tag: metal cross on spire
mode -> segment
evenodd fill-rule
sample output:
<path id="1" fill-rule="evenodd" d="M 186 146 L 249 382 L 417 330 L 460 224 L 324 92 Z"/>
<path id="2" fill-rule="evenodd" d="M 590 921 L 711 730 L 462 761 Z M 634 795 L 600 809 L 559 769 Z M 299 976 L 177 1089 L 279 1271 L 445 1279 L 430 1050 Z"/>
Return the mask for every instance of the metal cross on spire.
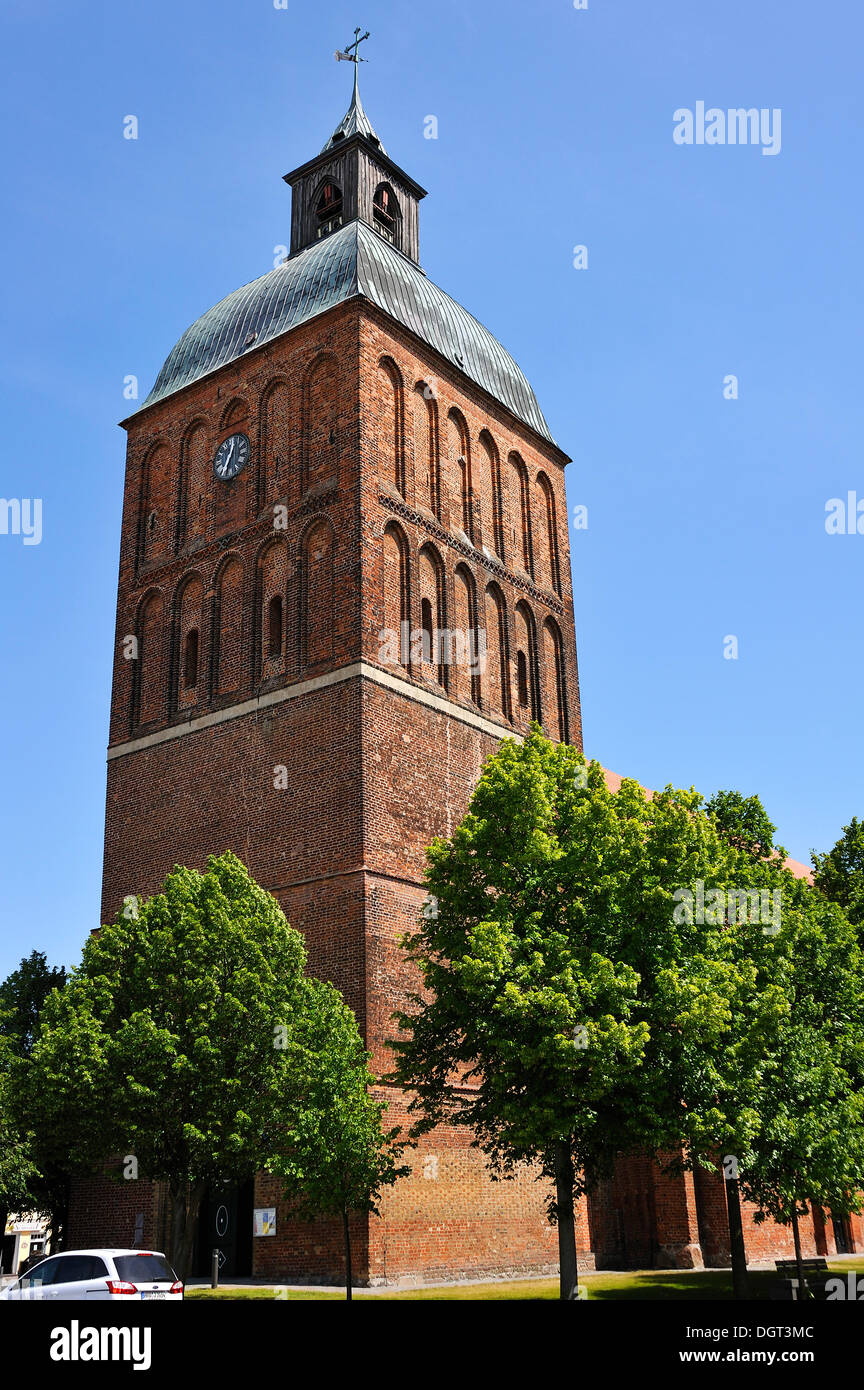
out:
<path id="1" fill-rule="evenodd" d="M 359 55 L 359 45 L 370 37 L 369 31 L 361 35 L 360 27 L 357 27 L 354 32 L 355 36 L 354 42 L 346 46 L 344 50 L 336 50 L 334 56 L 337 61 L 341 61 L 346 60 L 358 64 L 363 61 L 368 61 Z"/>
<path id="2" fill-rule="evenodd" d="M 370 37 L 369 31 L 362 35 L 359 25 L 354 31 L 355 35 L 354 42 L 346 46 L 344 51 L 336 50 L 334 56 L 337 61 L 351 61 L 354 65 L 353 103 L 359 103 L 359 84 L 358 79 L 359 63 L 366 60 L 359 55 L 359 45 Z"/>

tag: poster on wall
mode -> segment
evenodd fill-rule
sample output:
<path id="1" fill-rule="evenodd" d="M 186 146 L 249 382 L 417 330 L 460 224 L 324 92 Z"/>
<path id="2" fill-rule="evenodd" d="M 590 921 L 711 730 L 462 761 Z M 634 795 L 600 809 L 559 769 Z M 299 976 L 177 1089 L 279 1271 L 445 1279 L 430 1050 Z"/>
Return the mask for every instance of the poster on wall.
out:
<path id="1" fill-rule="evenodd" d="M 276 1208 L 266 1208 L 264 1209 L 254 1209 L 253 1236 L 274 1236 L 276 1232 Z"/>

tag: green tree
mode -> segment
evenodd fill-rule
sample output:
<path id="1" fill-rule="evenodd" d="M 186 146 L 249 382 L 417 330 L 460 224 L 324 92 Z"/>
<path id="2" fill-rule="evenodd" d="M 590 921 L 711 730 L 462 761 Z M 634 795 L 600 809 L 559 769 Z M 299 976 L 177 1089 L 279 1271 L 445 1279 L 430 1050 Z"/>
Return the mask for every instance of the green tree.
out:
<path id="1" fill-rule="evenodd" d="M 66 981 L 66 970 L 62 967 L 48 968 L 45 953 L 34 950 L 29 956 L 22 959 L 18 968 L 0 983 L 0 1034 L 8 1038 L 16 1055 L 29 1056 L 37 1035 L 40 1016 L 46 1000 L 54 989 L 62 989 Z"/>
<path id="2" fill-rule="evenodd" d="M 394 1043 L 396 1079 L 413 1093 L 414 1133 L 423 1133 L 443 1120 L 470 1128 L 495 1174 L 507 1175 L 522 1161 L 535 1161 L 555 1187 L 549 1213 L 558 1226 L 562 1299 L 578 1297 L 573 1201 L 613 1167 L 616 1153 L 633 1149 L 651 1152 L 681 1137 L 681 1070 L 691 1066 L 725 1016 L 717 1001 L 718 981 L 700 953 L 701 929 L 673 917 L 676 887 L 723 873 L 726 850 L 706 817 L 697 815 L 697 794 L 667 791 L 650 800 L 635 782 L 625 782 L 615 797 L 609 792 L 601 768 L 567 745 L 552 745 L 535 727 L 522 746 L 508 740 L 487 760 L 466 815 L 452 838 L 430 846 L 426 876 L 431 906 L 404 944 L 423 985 L 397 1019 L 404 1035 Z M 689 1017 L 664 1036 L 670 999 L 680 1008 L 686 976 Z"/>
<path id="3" fill-rule="evenodd" d="M 33 1136 L 18 1121 L 13 1099 L 17 1082 L 15 1056 L 9 1039 L 0 1033 L 0 1241 L 4 1232 L 9 1212 L 26 1210 L 39 1205 L 34 1195 L 40 1176 L 33 1159 Z"/>
<path id="4" fill-rule="evenodd" d="M 706 803 L 705 810 L 720 832 L 733 846 L 754 858 L 766 860 L 774 854 L 784 858 L 785 854 L 778 846 L 775 851 L 774 840 L 775 826 L 770 820 L 759 797 L 755 795 L 747 797 L 735 790 L 718 790 Z"/>
<path id="5" fill-rule="evenodd" d="M 308 987 L 310 998 L 299 1019 L 292 1053 L 290 1123 L 278 1135 L 279 1151 L 268 1162 L 269 1169 L 283 1178 L 285 1193 L 302 1219 L 330 1215 L 341 1219 L 344 1240 L 346 1300 L 352 1299 L 352 1262 L 350 1220 L 352 1213 L 378 1213 L 381 1192 L 411 1170 L 398 1164 L 406 1145 L 399 1140 L 400 1129 L 382 1127 L 387 1104 L 374 1098 L 371 1088 L 376 1084 L 354 1015 L 332 985 L 310 980 Z"/>
<path id="6" fill-rule="evenodd" d="M 864 941 L 864 823 L 853 817 L 849 825 L 843 827 L 843 834 L 832 849 L 824 854 L 812 853 L 811 857 L 814 868 L 814 882 L 824 895 L 844 909 L 849 919 L 859 930 L 859 935 Z"/>
<path id="7" fill-rule="evenodd" d="M 776 990 L 782 999 L 773 1030 L 768 1031 L 755 1103 L 761 1118 L 758 1130 L 740 1155 L 742 1192 L 757 1207 L 756 1222 L 769 1218 L 792 1227 L 800 1286 L 804 1290 L 799 1221 L 816 1203 L 842 1215 L 861 1210 L 864 1164 L 864 959 L 852 925 L 838 906 L 827 903 L 811 885 L 787 875 L 780 932 L 759 944 L 758 991 Z"/>
<path id="8" fill-rule="evenodd" d="M 172 1211 L 171 1254 L 182 1276 L 189 1272 L 201 1199 L 209 1183 L 247 1179 L 272 1156 L 266 1129 L 283 1107 L 289 1084 L 288 1056 L 298 1007 L 305 997 L 305 950 L 301 936 L 289 926 L 276 900 L 255 883 L 235 855 L 210 858 L 205 874 L 177 866 L 167 877 L 160 893 L 137 906 L 130 904 L 84 946 L 83 959 L 63 991 L 49 997 L 26 1077 L 26 1102 L 52 1159 L 68 1155 L 79 1166 L 95 1168 L 112 1155 L 123 1155 L 125 1171 L 168 1183 Z"/>
<path id="9" fill-rule="evenodd" d="M 39 1152 L 38 1137 L 31 1131 L 26 1111 L 20 1104 L 21 1061 L 29 1057 L 37 1033 L 41 1012 L 48 995 L 65 984 L 66 974 L 64 968 L 48 968 L 45 954 L 34 950 L 0 985 L 0 1065 L 3 1075 L 0 1103 L 0 1237 L 4 1230 L 9 1210 L 25 1207 L 47 1214 L 54 1245 L 61 1239 L 68 1197 L 68 1176 L 62 1167 L 51 1163 Z"/>

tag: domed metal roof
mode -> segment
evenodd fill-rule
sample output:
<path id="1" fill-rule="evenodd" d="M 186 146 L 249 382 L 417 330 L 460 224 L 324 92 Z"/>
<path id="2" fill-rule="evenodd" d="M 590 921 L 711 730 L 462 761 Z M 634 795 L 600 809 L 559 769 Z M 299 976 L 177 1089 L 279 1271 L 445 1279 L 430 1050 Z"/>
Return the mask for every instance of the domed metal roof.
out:
<path id="1" fill-rule="evenodd" d="M 276 268 L 233 293 L 212 308 L 187 329 L 168 356 L 142 410 L 330 308 L 359 295 L 369 300 L 439 353 L 545 439 L 554 442 L 530 384 L 513 359 L 492 334 L 449 295 L 429 281 L 420 268 L 360 220 L 356 220 L 301 251 Z"/>

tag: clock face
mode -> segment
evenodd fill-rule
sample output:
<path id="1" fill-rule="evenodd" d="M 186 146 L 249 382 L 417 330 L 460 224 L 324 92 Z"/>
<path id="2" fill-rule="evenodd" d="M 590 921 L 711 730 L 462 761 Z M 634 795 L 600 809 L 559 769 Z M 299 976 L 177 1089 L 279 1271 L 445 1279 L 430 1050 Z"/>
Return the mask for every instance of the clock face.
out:
<path id="1" fill-rule="evenodd" d="M 241 433 L 235 433 L 226 438 L 220 445 L 214 457 L 213 466 L 214 475 L 224 481 L 232 480 L 245 466 L 249 460 L 250 446 L 248 437 Z"/>

